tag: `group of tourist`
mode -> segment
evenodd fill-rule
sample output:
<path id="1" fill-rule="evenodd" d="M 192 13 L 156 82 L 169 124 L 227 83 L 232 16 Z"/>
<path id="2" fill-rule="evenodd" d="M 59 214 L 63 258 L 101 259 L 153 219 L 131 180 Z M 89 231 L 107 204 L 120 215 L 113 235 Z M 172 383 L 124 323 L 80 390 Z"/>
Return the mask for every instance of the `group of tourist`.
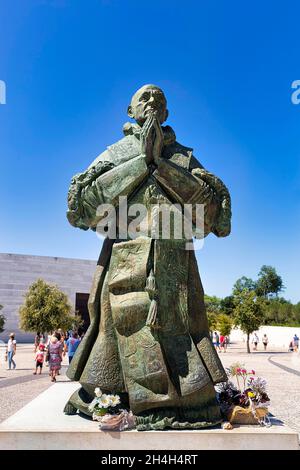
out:
<path id="1" fill-rule="evenodd" d="M 37 333 L 34 344 L 35 360 L 35 368 L 34 375 L 41 374 L 44 363 L 49 367 L 49 373 L 51 381 L 55 382 L 61 368 L 62 359 L 67 353 L 69 364 L 70 364 L 83 336 L 74 331 L 65 333 L 60 328 L 49 335 L 47 343 L 44 334 Z M 11 333 L 6 346 L 5 359 L 8 363 L 8 370 L 16 369 L 16 364 L 14 357 L 16 354 L 17 344 L 14 333 Z M 220 334 L 215 330 L 212 335 L 212 341 L 215 348 L 218 352 L 226 352 L 229 341 L 228 336 Z M 289 344 L 289 352 L 297 352 L 299 349 L 299 338 L 296 333 Z M 257 351 L 259 340 L 259 335 L 255 332 L 252 337 L 253 351 Z M 266 334 L 264 334 L 262 340 L 265 352 L 266 351 L 269 340 Z"/>
<path id="2" fill-rule="evenodd" d="M 56 382 L 56 376 L 59 375 L 63 358 L 67 353 L 68 357 L 69 363 L 70 364 L 81 340 L 77 332 L 69 332 L 65 333 L 60 329 L 58 329 L 49 336 L 48 342 L 46 345 L 44 336 L 39 333 L 38 332 L 35 338 L 35 357 L 36 367 L 34 373 L 35 376 L 38 372 L 41 374 L 44 361 L 49 367 L 49 373 L 52 382 Z"/>
<path id="3" fill-rule="evenodd" d="M 253 351 L 257 351 L 258 349 L 258 345 L 260 341 L 258 334 L 255 331 L 252 338 L 253 350 Z M 267 349 L 267 346 L 269 342 L 269 340 L 267 334 L 264 334 L 262 339 L 262 343 L 264 347 L 264 351 L 268 350 Z"/>
<path id="4" fill-rule="evenodd" d="M 37 333 L 34 342 L 35 366 L 34 375 L 41 374 L 44 363 L 49 367 L 49 374 L 51 378 L 51 381 L 55 382 L 61 368 L 61 364 L 64 356 L 68 354 L 68 360 L 70 364 L 83 336 L 82 334 L 80 337 L 76 331 L 71 331 L 64 333 L 60 328 L 48 336 L 47 341 L 44 334 Z M 11 333 L 6 346 L 5 359 L 8 363 L 8 370 L 16 369 L 16 363 L 14 359 L 17 348 L 17 342 L 15 338 L 15 333 Z"/>
<path id="5" fill-rule="evenodd" d="M 212 337 L 212 341 L 216 351 L 221 352 L 226 352 L 228 344 L 229 344 L 229 337 L 221 334 L 219 335 L 217 331 L 214 331 Z"/>
<path id="6" fill-rule="evenodd" d="M 295 332 L 295 334 L 291 341 L 290 340 L 288 351 L 291 352 L 298 352 L 299 348 L 299 338 L 297 334 Z M 258 333 L 254 333 L 252 340 L 253 348 L 254 352 L 255 350 L 256 352 L 259 341 L 259 338 L 257 334 Z M 267 350 L 267 346 L 269 341 L 267 336 L 268 335 L 264 334 L 262 340 L 265 352 Z"/>
<path id="7" fill-rule="evenodd" d="M 212 341 L 215 348 L 217 352 L 226 352 L 229 342 L 229 337 L 218 333 L 217 331 L 214 331 L 212 335 Z M 259 342 L 260 341 L 257 333 L 255 332 L 252 337 L 253 351 L 257 351 Z M 267 347 L 269 340 L 266 334 L 264 334 L 262 340 L 265 352 L 267 349 Z"/>

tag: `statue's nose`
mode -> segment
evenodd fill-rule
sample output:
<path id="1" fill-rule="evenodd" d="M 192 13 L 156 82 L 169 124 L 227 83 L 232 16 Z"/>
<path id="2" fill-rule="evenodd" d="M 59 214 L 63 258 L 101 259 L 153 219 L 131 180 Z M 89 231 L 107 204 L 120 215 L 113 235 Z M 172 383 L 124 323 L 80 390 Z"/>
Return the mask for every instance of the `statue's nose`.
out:
<path id="1" fill-rule="evenodd" d="M 148 101 L 148 103 L 150 103 L 154 102 L 154 97 L 155 96 L 151 95 Z"/>

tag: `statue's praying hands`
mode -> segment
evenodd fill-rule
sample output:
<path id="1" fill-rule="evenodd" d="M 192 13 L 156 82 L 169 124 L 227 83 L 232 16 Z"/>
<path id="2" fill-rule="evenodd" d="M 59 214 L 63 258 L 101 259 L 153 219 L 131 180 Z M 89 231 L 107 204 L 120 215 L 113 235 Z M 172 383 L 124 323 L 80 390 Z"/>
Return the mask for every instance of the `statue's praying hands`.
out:
<path id="1" fill-rule="evenodd" d="M 157 164 L 162 152 L 164 138 L 160 123 L 157 116 L 157 113 L 149 113 L 149 114 L 142 128 L 140 136 L 141 148 L 141 153 L 146 156 L 146 161 L 148 165 L 152 163 Z"/>

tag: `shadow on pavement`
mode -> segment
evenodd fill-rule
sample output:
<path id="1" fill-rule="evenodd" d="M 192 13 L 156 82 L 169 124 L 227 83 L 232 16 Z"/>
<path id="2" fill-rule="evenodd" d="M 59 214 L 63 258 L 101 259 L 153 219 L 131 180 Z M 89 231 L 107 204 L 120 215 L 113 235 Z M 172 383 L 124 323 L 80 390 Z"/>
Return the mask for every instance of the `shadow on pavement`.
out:
<path id="1" fill-rule="evenodd" d="M 0 388 L 5 388 L 10 386 L 24 383 L 29 382 L 35 380 L 40 380 L 40 379 L 48 377 L 48 374 L 35 375 L 31 374 L 32 375 L 18 376 L 17 376 L 9 378 L 5 377 L 0 383 Z"/>
<path id="2" fill-rule="evenodd" d="M 300 371 L 297 370 L 283 365 L 278 363 L 278 362 L 272 360 L 272 356 L 268 358 L 268 361 L 275 366 L 285 371 L 294 375 L 300 376 Z"/>
<path id="3" fill-rule="evenodd" d="M 258 354 L 271 355 L 269 354 L 276 355 L 289 354 L 289 352 L 287 351 L 274 351 L 270 350 L 268 351 L 251 351 L 251 355 L 252 353 L 254 354 Z"/>

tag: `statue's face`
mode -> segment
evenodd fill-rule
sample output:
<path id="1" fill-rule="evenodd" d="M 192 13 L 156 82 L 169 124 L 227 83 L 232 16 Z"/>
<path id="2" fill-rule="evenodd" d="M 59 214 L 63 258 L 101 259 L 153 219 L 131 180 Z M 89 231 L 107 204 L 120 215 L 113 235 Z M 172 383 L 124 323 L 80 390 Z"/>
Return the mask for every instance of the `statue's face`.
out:
<path id="1" fill-rule="evenodd" d="M 139 125 L 143 125 L 146 120 L 149 113 L 156 113 L 157 116 L 161 124 L 167 119 L 168 113 L 167 106 L 167 102 L 164 94 L 161 89 L 153 85 L 145 85 L 136 92 L 131 100 L 131 104 L 128 109 L 128 115 L 136 120 Z"/>

